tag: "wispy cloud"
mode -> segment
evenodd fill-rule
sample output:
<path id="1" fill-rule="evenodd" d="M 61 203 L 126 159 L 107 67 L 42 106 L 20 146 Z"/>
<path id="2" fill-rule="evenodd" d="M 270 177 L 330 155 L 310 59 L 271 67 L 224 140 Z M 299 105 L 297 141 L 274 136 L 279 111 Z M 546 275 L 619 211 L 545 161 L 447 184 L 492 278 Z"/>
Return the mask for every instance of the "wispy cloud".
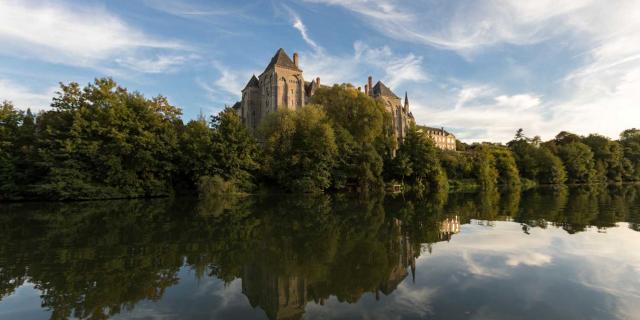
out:
<path id="1" fill-rule="evenodd" d="M 445 100 L 443 105 L 437 105 L 428 103 L 430 97 L 418 92 L 413 95 L 412 102 L 412 109 L 418 123 L 447 127 L 453 130 L 459 139 L 469 142 L 491 141 L 500 142 L 506 142 L 512 139 L 516 129 L 524 127 L 528 134 L 538 134 L 543 131 L 554 135 L 555 126 L 561 126 L 556 122 L 548 119 L 552 112 L 548 105 L 543 104 L 542 97 L 532 93 L 521 93 L 513 95 L 506 94 L 497 88 L 485 85 L 465 85 L 449 93 L 454 99 Z"/>
<path id="2" fill-rule="evenodd" d="M 0 2 L 0 41 L 4 42 L 0 49 L 0 54 L 39 60 L 60 64 L 86 67 L 103 68 L 119 56 L 126 66 L 133 66 L 134 70 L 155 72 L 167 65 L 166 52 L 184 51 L 189 49 L 186 45 L 178 41 L 162 39 L 149 35 L 131 26 L 101 7 L 88 7 L 77 4 L 72 6 L 61 3 L 38 3 L 31 1 L 17 1 L 10 0 Z M 178 56 L 174 54 L 174 60 Z"/>
<path id="3" fill-rule="evenodd" d="M 293 27 L 298 30 L 301 36 L 306 43 L 312 48 L 317 51 L 322 51 L 323 49 L 319 46 L 318 46 L 314 40 L 312 40 L 308 33 L 307 29 L 305 25 L 301 19 L 298 14 L 289 7 L 284 4 L 283 6 L 287 11 L 290 17 Z"/>
<path id="4" fill-rule="evenodd" d="M 49 109 L 50 107 L 51 100 L 57 88 L 55 87 L 49 88 L 41 92 L 37 92 L 27 87 L 7 79 L 0 79 L 0 101 L 6 100 L 11 101 L 14 105 L 16 107 L 23 110 L 30 109 L 34 112 Z"/>
<path id="5" fill-rule="evenodd" d="M 393 89 L 397 89 L 401 86 L 408 83 L 420 83 L 428 80 L 429 78 L 422 64 L 423 58 L 410 53 L 403 55 L 395 53 L 387 46 L 373 48 L 361 41 L 356 41 L 353 46 L 353 53 L 349 55 L 333 55 L 323 50 L 318 52 L 302 52 L 300 59 L 306 76 L 320 76 L 325 83 L 351 83 L 357 86 L 366 81 L 367 75 L 373 74 L 378 76 L 384 82 Z"/>
<path id="6" fill-rule="evenodd" d="M 457 100 L 449 98 L 450 106 L 432 105 L 433 96 L 416 99 L 415 114 L 432 122 L 436 121 L 461 129 L 461 135 L 471 140 L 503 140 L 508 137 L 507 132 L 522 127 L 531 133 L 550 138 L 561 130 L 570 130 L 580 134 L 598 132 L 614 138 L 625 128 L 637 127 L 640 111 L 636 106 L 640 98 L 640 76 L 640 1 L 622 0 L 614 4 L 593 0 L 570 0 L 513 1 L 507 0 L 449 1 L 445 3 L 433 1 L 417 1 L 363 0 L 349 1 L 327 0 L 306 0 L 311 3 L 319 3 L 342 7 L 358 16 L 368 26 L 393 39 L 450 50 L 468 58 L 476 56 L 478 52 L 509 46 L 514 48 L 544 43 L 570 50 L 583 50 L 579 55 L 569 54 L 576 67 L 558 78 L 555 84 L 537 84 L 538 88 L 547 86 L 546 91 L 562 93 L 546 97 L 537 92 L 514 93 L 511 84 L 498 84 L 490 77 L 486 77 L 485 87 L 490 86 L 496 91 L 478 99 L 476 88 L 462 88 L 456 93 L 461 96 Z M 540 81 L 540 75 L 548 70 L 528 70 L 526 79 L 514 76 L 513 81 Z M 548 68 L 561 68 L 565 66 L 544 65 Z M 468 106 L 468 100 L 475 100 L 472 108 Z M 504 51 L 491 51 L 500 56 Z M 446 91 L 443 96 L 456 92 Z M 460 79 L 465 82 L 463 74 Z"/>
<path id="7" fill-rule="evenodd" d="M 484 0 L 471 2 L 457 1 L 449 1 L 444 4 L 438 1 L 420 1 L 362 0 L 350 1 L 328 0 L 306 0 L 309 2 L 340 6 L 357 14 L 373 28 L 395 39 L 425 44 L 442 48 L 457 50 L 470 50 L 503 42 L 517 44 L 525 44 L 538 42 L 559 32 L 564 25 L 552 23 L 556 19 L 562 21 L 564 15 L 574 12 L 589 4 L 592 0 L 560 1 L 547 0 L 531 2 L 500 0 Z"/>
<path id="8" fill-rule="evenodd" d="M 210 101 L 223 104 L 231 104 L 240 99 L 241 91 L 247 83 L 252 75 L 258 72 L 254 70 L 232 68 L 218 61 L 215 61 L 211 63 L 213 67 L 217 72 L 217 77 L 212 81 L 210 80 L 196 79 L 196 84 L 205 91 Z"/>
<path id="9" fill-rule="evenodd" d="M 175 72 L 180 67 L 189 61 L 198 59 L 198 55 L 192 54 L 190 55 L 159 55 L 155 57 L 147 58 L 136 58 L 132 57 L 116 58 L 115 62 L 120 65 L 129 69 L 145 73 L 168 73 Z"/>

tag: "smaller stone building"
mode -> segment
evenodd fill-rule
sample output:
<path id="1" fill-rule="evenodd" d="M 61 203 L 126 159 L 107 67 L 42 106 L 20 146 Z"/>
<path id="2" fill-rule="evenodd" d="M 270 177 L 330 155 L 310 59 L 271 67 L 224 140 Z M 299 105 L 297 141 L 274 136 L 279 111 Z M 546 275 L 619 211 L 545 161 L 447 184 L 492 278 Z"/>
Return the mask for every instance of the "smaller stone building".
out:
<path id="1" fill-rule="evenodd" d="M 438 148 L 444 150 L 451 150 L 456 151 L 456 137 L 451 133 L 447 131 L 442 127 L 441 128 L 437 128 L 425 126 L 417 126 L 419 132 L 422 132 L 432 139 Z"/>

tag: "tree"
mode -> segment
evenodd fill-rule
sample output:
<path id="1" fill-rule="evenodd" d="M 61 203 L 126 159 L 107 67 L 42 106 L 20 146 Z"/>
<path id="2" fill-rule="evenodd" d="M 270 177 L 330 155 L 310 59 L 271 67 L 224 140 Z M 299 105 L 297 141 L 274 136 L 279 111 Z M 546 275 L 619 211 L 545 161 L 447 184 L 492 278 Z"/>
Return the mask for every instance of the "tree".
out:
<path id="1" fill-rule="evenodd" d="M 114 198 L 165 195 L 172 193 L 172 178 L 176 170 L 175 161 L 178 150 L 178 140 L 177 127 L 181 125 L 180 109 L 173 106 L 162 96 L 148 99 L 138 92 L 131 93 L 116 84 L 112 79 L 106 78 L 96 80 L 82 89 L 77 83 L 61 84 L 61 90 L 53 100 L 52 106 L 54 110 L 43 113 L 38 117 L 37 125 L 39 133 L 39 161 L 43 176 L 30 188 L 38 197 L 62 199 Z"/>
<path id="2" fill-rule="evenodd" d="M 583 143 L 590 147 L 591 151 L 593 152 L 596 172 L 596 181 L 606 182 L 608 180 L 620 182 L 623 177 L 623 171 L 622 162 L 624 155 L 622 145 L 618 142 L 597 134 L 591 134 L 583 139 Z"/>
<path id="3" fill-rule="evenodd" d="M 569 181 L 573 183 L 587 183 L 594 182 L 596 175 L 595 164 L 593 160 L 593 153 L 587 145 L 580 142 L 568 142 L 570 143 L 563 144 L 559 146 L 558 151 L 559 155 L 563 162 L 567 172 Z"/>
<path id="4" fill-rule="evenodd" d="M 392 152 L 395 148 L 395 137 L 391 125 L 390 115 L 386 112 L 382 101 L 374 99 L 349 85 L 344 84 L 326 88 L 319 88 L 311 99 L 312 103 L 322 105 L 336 135 L 336 143 L 339 151 L 336 166 L 334 170 L 334 187 L 340 189 L 349 186 L 356 186 L 364 192 L 371 190 L 381 190 L 383 186 L 382 173 L 383 164 L 385 159 L 389 162 Z"/>
<path id="5" fill-rule="evenodd" d="M 210 174 L 221 176 L 224 180 L 232 182 L 241 190 L 247 191 L 253 189 L 254 185 L 254 175 L 259 168 L 259 150 L 256 142 L 242 122 L 235 110 L 227 107 L 215 116 L 211 116 L 212 138 L 212 153 L 214 166 L 210 170 Z"/>
<path id="6" fill-rule="evenodd" d="M 526 179 L 542 184 L 563 184 L 566 180 L 566 173 L 562 161 L 548 148 L 548 144 L 541 145 L 539 136 L 530 141 L 527 139 L 513 140 L 506 144 L 512 152 L 516 162 L 520 177 Z M 556 147 L 554 143 L 553 147 Z"/>
<path id="7" fill-rule="evenodd" d="M 16 149 L 19 145 L 17 140 L 21 125 L 24 119 L 24 114 L 15 108 L 11 102 L 7 101 L 3 101 L 0 105 L 0 200 L 6 196 L 11 194 L 17 191 L 18 186 L 16 182 L 16 168 L 17 158 Z"/>
<path id="8" fill-rule="evenodd" d="M 478 183 L 482 189 L 489 189 L 493 188 L 497 185 L 499 173 L 496 168 L 496 160 L 491 151 L 489 146 L 485 145 L 477 145 L 473 148 L 474 170 L 473 168 L 474 174 Z"/>
<path id="9" fill-rule="evenodd" d="M 321 88 L 316 91 L 311 100 L 312 103 L 323 106 L 328 117 L 334 126 L 340 127 L 346 129 L 353 137 L 355 142 L 359 144 L 370 144 L 383 134 L 385 116 L 386 112 L 381 101 L 372 98 L 349 85 L 344 84 L 342 85 L 335 85 L 330 88 Z"/>
<path id="10" fill-rule="evenodd" d="M 633 128 L 625 130 L 620 134 L 620 142 L 623 148 L 624 160 L 623 159 L 624 167 L 626 168 L 625 172 L 626 180 L 640 180 L 640 129 Z"/>
<path id="11" fill-rule="evenodd" d="M 519 173 L 517 165 L 514 157 L 510 149 L 503 147 L 499 146 L 495 146 L 491 148 L 491 152 L 495 160 L 495 167 L 498 173 L 498 184 L 512 187 L 515 186 L 519 186 L 521 182 Z"/>
<path id="12" fill-rule="evenodd" d="M 519 128 L 516 133 L 515 136 L 514 140 L 519 141 L 525 140 L 527 139 L 524 134 L 524 130 L 521 128 Z"/>
<path id="13" fill-rule="evenodd" d="M 536 166 L 537 166 L 535 179 L 538 183 L 545 184 L 564 184 L 567 179 L 567 174 L 561 159 L 555 155 L 547 148 L 541 147 L 534 153 Z"/>
<path id="14" fill-rule="evenodd" d="M 218 173 L 216 159 L 213 148 L 213 131 L 209 126 L 204 117 L 200 117 L 196 120 L 191 121 L 180 131 L 180 151 L 179 160 L 180 166 L 176 183 L 183 183 L 185 188 L 193 189 L 201 177 L 206 176 L 212 176 Z"/>
<path id="15" fill-rule="evenodd" d="M 398 151 L 396 158 L 396 166 L 405 168 L 405 174 L 407 167 L 411 169 L 409 177 L 411 181 L 418 190 L 425 188 L 430 188 L 434 190 L 442 190 L 448 187 L 446 175 L 440 164 L 438 157 L 436 148 L 433 140 L 417 130 L 415 126 L 411 126 L 407 132 L 405 139 Z"/>
<path id="16" fill-rule="evenodd" d="M 331 185 L 331 173 L 336 160 L 337 150 L 334 132 L 322 107 L 315 105 L 308 105 L 297 111 L 282 111 L 269 115 L 260 129 L 261 136 L 265 142 L 265 173 L 272 178 L 284 189 L 297 192 L 322 192 Z"/>

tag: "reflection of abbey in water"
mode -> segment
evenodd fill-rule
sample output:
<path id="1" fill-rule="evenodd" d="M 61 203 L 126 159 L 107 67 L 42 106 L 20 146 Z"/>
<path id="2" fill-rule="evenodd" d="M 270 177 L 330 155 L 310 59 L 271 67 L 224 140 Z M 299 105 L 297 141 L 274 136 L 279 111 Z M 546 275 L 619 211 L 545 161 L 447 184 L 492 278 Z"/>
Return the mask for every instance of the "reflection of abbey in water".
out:
<path id="1" fill-rule="evenodd" d="M 380 294 L 387 295 L 391 294 L 407 277 L 411 273 L 412 279 L 415 283 L 416 265 L 416 260 L 420 255 L 421 243 L 415 243 L 406 235 L 402 233 L 402 221 L 393 218 L 392 229 L 397 236 L 389 239 L 386 244 L 388 263 L 382 277 L 371 288 L 366 288 L 366 280 L 363 281 L 361 290 L 356 290 L 358 296 L 352 297 L 342 297 L 337 293 L 330 290 L 329 294 L 322 290 L 331 285 L 331 280 L 324 282 L 307 279 L 305 276 L 288 274 L 278 274 L 266 267 L 262 261 L 244 266 L 242 278 L 242 291 L 248 298 L 252 307 L 259 307 L 264 310 L 269 319 L 300 319 L 304 315 L 306 304 L 310 301 L 323 305 L 330 296 L 338 294 L 338 299 L 343 300 L 358 299 L 367 292 L 374 294 L 377 300 L 381 298 Z M 439 241 L 449 241 L 452 235 L 459 232 L 460 222 L 458 216 L 445 218 L 440 224 L 438 236 Z M 370 270 L 362 270 L 367 273 Z M 365 274 L 363 278 L 368 278 Z"/>
<path id="2" fill-rule="evenodd" d="M 454 216 L 445 219 L 441 222 L 440 229 L 440 239 L 443 240 L 449 241 L 450 240 L 452 235 L 460 232 L 460 220 L 458 216 Z"/>

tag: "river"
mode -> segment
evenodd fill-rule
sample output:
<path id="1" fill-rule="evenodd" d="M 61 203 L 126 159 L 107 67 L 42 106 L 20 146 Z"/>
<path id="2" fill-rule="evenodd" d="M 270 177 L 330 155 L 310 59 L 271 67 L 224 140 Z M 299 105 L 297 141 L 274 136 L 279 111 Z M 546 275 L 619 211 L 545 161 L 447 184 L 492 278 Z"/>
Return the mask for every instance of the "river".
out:
<path id="1" fill-rule="evenodd" d="M 640 185 L 561 188 L 541 188 L 523 191 L 435 194 L 422 199 L 405 196 L 354 198 L 342 195 L 279 195 L 197 199 L 190 198 L 75 202 L 69 203 L 17 203 L 0 205 L 0 319 L 245 319 L 637 319 L 640 309 Z"/>

